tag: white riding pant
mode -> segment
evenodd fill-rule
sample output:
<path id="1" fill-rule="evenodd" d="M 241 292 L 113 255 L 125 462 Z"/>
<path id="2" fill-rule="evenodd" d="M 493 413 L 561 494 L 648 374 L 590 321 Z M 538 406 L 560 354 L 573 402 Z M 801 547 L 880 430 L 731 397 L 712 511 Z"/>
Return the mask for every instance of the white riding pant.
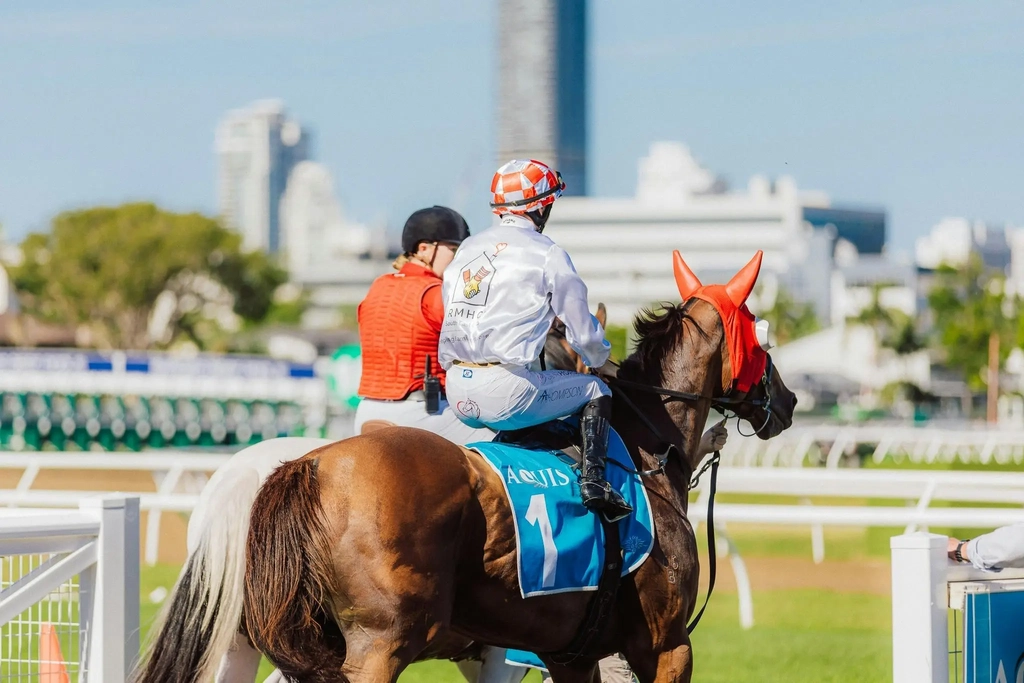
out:
<path id="1" fill-rule="evenodd" d="M 596 376 L 561 370 L 535 371 L 522 366 L 500 365 L 477 367 L 454 365 L 446 373 L 446 386 L 448 399 L 460 420 L 473 427 L 487 426 L 497 430 L 511 430 L 524 428 L 573 414 L 590 401 L 611 393 L 607 385 Z"/>
<path id="2" fill-rule="evenodd" d="M 411 398 L 399 401 L 388 401 L 368 399 L 361 400 L 356 409 L 355 424 L 355 434 L 360 434 L 364 423 L 371 420 L 382 420 L 401 426 L 420 428 L 434 433 L 460 445 L 480 441 L 491 441 L 494 437 L 494 432 L 485 428 L 475 428 L 462 422 L 454 412 L 447 401 L 442 398 L 439 403 L 440 411 L 436 414 L 428 414 L 425 409 L 425 400 Z"/>

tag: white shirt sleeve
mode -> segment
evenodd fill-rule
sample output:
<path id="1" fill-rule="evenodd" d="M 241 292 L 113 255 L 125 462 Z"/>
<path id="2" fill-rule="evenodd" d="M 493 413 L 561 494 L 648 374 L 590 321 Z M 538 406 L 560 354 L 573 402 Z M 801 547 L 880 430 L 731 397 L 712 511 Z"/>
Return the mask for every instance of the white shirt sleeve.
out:
<path id="1" fill-rule="evenodd" d="M 548 251 L 545 266 L 548 289 L 551 299 L 551 307 L 557 317 L 562 320 L 566 327 L 566 339 L 574 350 L 578 352 L 586 365 L 592 368 L 600 367 L 607 361 L 610 355 L 611 346 L 604 336 L 604 331 L 599 321 L 589 311 L 587 287 L 577 273 L 567 253 L 559 246 L 553 244 Z"/>
<path id="2" fill-rule="evenodd" d="M 999 528 L 989 533 L 977 537 L 968 542 L 966 550 L 972 564 L 977 568 L 985 570 L 995 570 L 1011 567 L 1024 568 L 1024 523 Z"/>

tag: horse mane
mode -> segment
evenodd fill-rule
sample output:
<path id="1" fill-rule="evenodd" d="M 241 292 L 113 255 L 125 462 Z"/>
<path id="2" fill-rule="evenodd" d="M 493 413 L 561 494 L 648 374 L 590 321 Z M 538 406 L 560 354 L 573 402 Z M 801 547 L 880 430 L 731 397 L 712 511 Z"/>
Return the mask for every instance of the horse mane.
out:
<path id="1" fill-rule="evenodd" d="M 666 356 L 681 343 L 686 320 L 694 322 L 693 327 L 706 339 L 707 334 L 688 312 L 694 299 L 678 304 L 662 302 L 654 306 L 642 308 L 634 320 L 634 328 L 638 337 L 638 341 L 634 353 L 622 364 L 636 367 L 641 375 L 650 377 L 660 382 L 662 378 L 662 363 Z"/>

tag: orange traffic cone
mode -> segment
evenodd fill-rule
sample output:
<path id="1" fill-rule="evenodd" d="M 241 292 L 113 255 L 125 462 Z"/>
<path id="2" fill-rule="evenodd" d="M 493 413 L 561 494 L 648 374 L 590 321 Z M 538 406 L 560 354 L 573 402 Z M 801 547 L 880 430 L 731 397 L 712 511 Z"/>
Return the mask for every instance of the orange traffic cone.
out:
<path id="1" fill-rule="evenodd" d="M 41 629 L 39 651 L 39 683 L 69 683 L 69 677 L 65 661 L 62 654 L 57 633 L 52 624 L 43 622 Z"/>

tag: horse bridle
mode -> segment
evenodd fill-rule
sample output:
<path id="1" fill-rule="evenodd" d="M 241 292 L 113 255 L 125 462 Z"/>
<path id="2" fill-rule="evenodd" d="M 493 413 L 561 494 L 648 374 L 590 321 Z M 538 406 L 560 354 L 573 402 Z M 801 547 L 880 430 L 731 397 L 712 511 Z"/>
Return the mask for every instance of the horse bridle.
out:
<path id="1" fill-rule="evenodd" d="M 746 437 L 758 435 L 768 426 L 772 415 L 770 386 L 774 372 L 774 364 L 770 355 L 767 355 L 766 368 L 757 386 L 764 389 L 764 398 L 738 398 L 730 396 L 732 388 L 723 397 L 714 397 L 696 393 L 678 391 L 660 386 L 626 380 L 611 376 L 605 378 L 610 385 L 633 389 L 662 396 L 661 403 L 709 401 L 712 408 L 728 419 L 735 417 L 737 421 L 737 429 L 740 435 Z M 632 473 L 642 476 L 650 476 L 663 473 L 671 453 L 678 450 L 677 446 L 663 435 L 661 431 L 623 390 L 619 395 L 653 434 L 657 438 L 665 445 L 664 451 L 658 455 L 658 467 L 652 470 L 637 471 Z M 739 427 L 740 416 L 733 410 L 732 415 L 728 415 L 729 406 L 739 406 L 746 405 L 763 408 L 765 412 L 765 421 L 750 434 L 743 434 Z M 690 484 L 690 491 L 697 486 L 700 477 L 710 465 L 706 464 L 696 474 Z"/>
<path id="2" fill-rule="evenodd" d="M 732 386 L 724 397 L 711 397 L 700 394 L 678 391 L 655 385 L 650 385 L 612 377 L 606 378 L 612 386 L 626 387 L 663 396 L 661 403 L 709 401 L 712 407 L 728 419 L 727 406 L 750 405 L 763 408 L 766 413 L 765 422 L 750 435 L 744 435 L 739 429 L 739 415 L 732 411 L 737 420 L 737 429 L 742 436 L 758 435 L 766 428 L 772 415 L 770 385 L 774 371 L 774 365 L 769 354 L 764 372 L 758 386 L 764 389 L 764 399 L 730 397 Z M 709 561 L 709 583 L 704 604 L 686 628 L 688 634 L 693 632 L 708 606 L 715 583 L 717 570 L 714 517 L 714 502 L 717 485 L 717 477 L 721 456 L 717 449 L 704 465 L 692 476 L 687 490 L 695 489 L 702 475 L 710 468 L 711 472 L 709 491 L 708 513 L 706 518 Z M 652 470 L 632 472 L 642 477 L 663 474 L 671 453 L 678 450 L 677 446 L 663 436 L 661 430 L 650 420 L 624 390 L 617 393 L 642 421 L 654 436 L 666 444 L 664 451 L 658 456 L 658 467 Z"/>

